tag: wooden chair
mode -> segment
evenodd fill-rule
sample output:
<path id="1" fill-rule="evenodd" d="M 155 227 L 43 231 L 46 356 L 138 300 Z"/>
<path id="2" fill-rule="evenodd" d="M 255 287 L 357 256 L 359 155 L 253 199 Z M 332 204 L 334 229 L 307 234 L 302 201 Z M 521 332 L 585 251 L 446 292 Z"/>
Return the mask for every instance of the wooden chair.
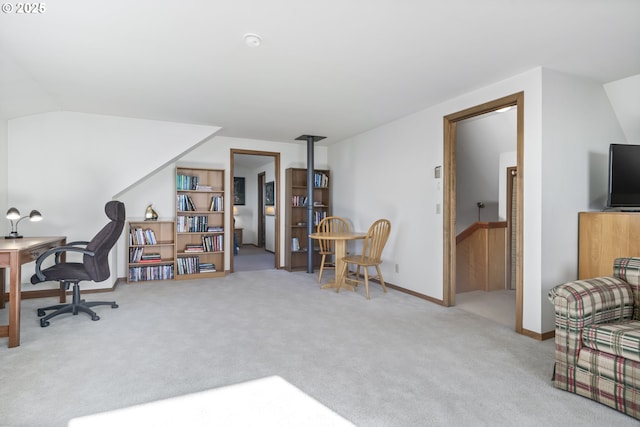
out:
<path id="1" fill-rule="evenodd" d="M 381 255 L 390 233 L 391 227 L 390 221 L 386 219 L 381 219 L 374 222 L 369 229 L 363 243 L 362 254 L 358 255 L 350 255 L 343 258 L 343 267 L 338 279 L 338 286 L 335 292 L 339 292 L 341 285 L 346 280 L 353 281 L 357 283 L 361 282 L 360 277 L 360 268 L 364 268 L 364 280 L 367 299 L 370 299 L 369 290 L 369 282 L 368 267 L 375 267 L 378 275 L 371 277 L 379 280 L 385 293 L 387 290 L 379 266 L 381 263 Z M 349 264 L 354 264 L 357 268 L 355 279 L 346 278 Z"/>
<path id="2" fill-rule="evenodd" d="M 317 232 L 350 232 L 350 227 L 346 220 L 340 217 L 334 216 L 330 216 L 322 219 L 317 226 Z M 335 246 L 334 241 L 326 240 L 318 240 L 319 246 L 319 254 L 322 255 L 318 280 L 320 282 L 325 268 L 330 269 L 335 269 L 335 264 L 326 262 L 328 256 L 335 256 Z"/>

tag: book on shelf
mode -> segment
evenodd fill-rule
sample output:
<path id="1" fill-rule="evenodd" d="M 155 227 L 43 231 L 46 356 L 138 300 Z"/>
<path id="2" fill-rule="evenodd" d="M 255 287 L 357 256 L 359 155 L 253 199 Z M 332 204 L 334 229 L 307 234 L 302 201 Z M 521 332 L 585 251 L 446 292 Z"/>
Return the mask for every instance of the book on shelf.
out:
<path id="1" fill-rule="evenodd" d="M 195 189 L 197 191 L 211 191 L 213 190 L 212 186 L 208 185 L 198 184 Z"/>
<path id="2" fill-rule="evenodd" d="M 202 236 L 202 244 L 205 252 L 219 252 L 224 250 L 224 238 L 222 234 L 216 235 L 208 235 Z"/>
<path id="3" fill-rule="evenodd" d="M 160 262 L 161 258 L 160 254 L 156 253 L 144 253 L 144 248 L 140 247 L 131 247 L 129 253 L 129 262 L 132 263 L 156 262 Z"/>
<path id="4" fill-rule="evenodd" d="M 177 197 L 177 202 L 178 210 L 183 211 L 197 211 L 197 209 L 192 199 L 189 195 L 182 194 L 178 194 Z"/>
<path id="5" fill-rule="evenodd" d="M 314 175 L 314 187 L 328 187 L 329 183 L 329 178 L 325 173 L 319 172 L 315 172 Z"/>
<path id="6" fill-rule="evenodd" d="M 139 247 L 133 247 L 129 249 L 129 262 L 133 263 L 138 262 L 139 262 L 142 256 L 143 252 L 143 248 Z"/>
<path id="7" fill-rule="evenodd" d="M 185 247 L 184 252 L 204 252 L 204 247 L 203 245 L 191 244 L 186 244 Z"/>
<path id="8" fill-rule="evenodd" d="M 176 220 L 176 228 L 177 232 L 206 232 L 208 229 L 208 217 L 203 215 L 199 216 L 178 216 Z"/>
<path id="9" fill-rule="evenodd" d="M 174 269 L 173 264 L 166 264 L 168 265 L 138 266 L 129 268 L 128 277 L 129 282 L 161 280 L 169 280 L 174 278 Z"/>
<path id="10" fill-rule="evenodd" d="M 327 215 L 327 213 L 322 211 L 314 211 L 313 216 L 314 221 L 314 225 L 317 226 L 321 220 L 325 218 Z"/>
<path id="11" fill-rule="evenodd" d="M 297 207 L 302 206 L 306 206 L 307 202 L 307 197 L 305 196 L 294 196 L 296 195 L 292 196 L 292 206 Z"/>
<path id="12" fill-rule="evenodd" d="M 176 174 L 176 190 L 185 190 L 187 191 L 192 190 L 196 190 L 199 184 L 199 176 L 193 176 L 181 174 Z"/>
<path id="13" fill-rule="evenodd" d="M 194 274 L 199 272 L 199 257 L 179 257 L 177 260 L 178 274 L 182 275 L 183 274 Z"/>
<path id="14" fill-rule="evenodd" d="M 199 272 L 201 273 L 216 272 L 215 264 L 211 263 L 200 263 L 199 267 Z"/>
<path id="15" fill-rule="evenodd" d="M 144 245 L 157 244 L 155 233 L 152 229 L 145 229 L 138 227 L 134 228 L 130 227 L 130 244 L 135 245 Z"/>
<path id="16" fill-rule="evenodd" d="M 210 211 L 220 212 L 224 211 L 224 197 L 222 196 L 212 196 L 211 199 L 209 210 Z"/>

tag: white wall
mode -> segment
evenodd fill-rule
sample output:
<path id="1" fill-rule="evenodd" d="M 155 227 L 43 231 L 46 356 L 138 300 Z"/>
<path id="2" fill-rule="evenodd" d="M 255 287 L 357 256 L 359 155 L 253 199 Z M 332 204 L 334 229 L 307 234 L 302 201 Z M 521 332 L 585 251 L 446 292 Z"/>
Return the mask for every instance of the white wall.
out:
<path id="1" fill-rule="evenodd" d="M 543 330 L 553 330 L 553 309 L 546 297 L 547 291 L 557 284 L 577 278 L 578 211 L 603 210 L 606 200 L 609 144 L 613 142 L 625 142 L 625 137 L 602 85 L 549 70 L 543 70 L 543 91 L 542 162 L 540 166 L 542 181 L 542 217 L 541 228 L 543 244 L 541 274 L 540 305 L 536 307 L 535 298 L 529 298 L 528 307 L 543 312 Z M 525 181 L 528 176 L 528 164 L 525 158 Z"/>
<path id="2" fill-rule="evenodd" d="M 9 209 L 8 202 L 8 123 L 6 120 L 0 119 L 0 165 L 2 165 L 2 171 L 0 174 L 0 211 L 4 217 L 4 213 Z M 7 233 L 10 232 L 10 226 L 7 222 L 6 227 Z"/>
<path id="3" fill-rule="evenodd" d="M 19 231 L 24 235 L 67 235 L 68 241 L 86 240 L 94 236 L 107 221 L 104 211 L 104 203 L 115 198 L 124 190 L 175 157 L 208 138 L 220 128 L 214 127 L 67 112 L 56 112 L 29 116 L 9 121 L 8 138 L 8 203 L 24 213 L 36 208 L 43 214 L 44 220 L 36 223 L 21 222 Z M 154 199 L 150 195 L 139 201 L 141 206 L 126 206 L 128 217 L 142 218 L 147 202 Z M 25 265 L 22 283 L 27 283 L 33 271 L 33 265 Z M 95 285 L 88 284 L 84 287 L 110 287 L 116 277 L 114 273 L 106 283 Z M 116 248 L 113 252 L 113 257 L 124 258 L 125 254 Z M 161 204 L 158 211 L 165 216 L 166 209 Z M 24 290 L 33 290 L 33 286 L 29 285 Z"/>
<path id="4" fill-rule="evenodd" d="M 235 177 L 245 177 L 245 205 L 236 205 L 236 209 L 238 210 L 238 214 L 234 215 L 236 219 L 236 227 L 243 228 L 243 243 L 255 243 L 257 232 L 257 227 L 253 225 L 257 223 L 257 204 L 256 200 L 257 196 L 257 179 L 252 169 L 234 165 L 234 173 Z"/>
<path id="5" fill-rule="evenodd" d="M 640 144 L 640 74 L 639 74 L 603 85 L 610 100 L 626 138 L 628 144 Z"/>
<path id="6" fill-rule="evenodd" d="M 536 69 L 435 106 L 330 146 L 329 157 L 334 184 L 334 213 L 351 219 L 356 230 L 364 230 L 377 218 L 386 217 L 393 223 L 390 240 L 383 254 L 382 270 L 386 280 L 413 291 L 439 299 L 443 298 L 443 216 L 436 212 L 436 205 L 443 203 L 442 179 L 434 179 L 433 168 L 443 164 L 443 116 L 521 91 L 525 91 L 525 166 L 527 178 L 525 182 L 525 287 L 528 292 L 525 298 L 540 300 L 541 237 L 540 224 L 541 69 Z M 523 324 L 526 329 L 541 332 L 540 310 L 529 310 L 525 306 Z M 399 273 L 395 272 L 394 265 L 399 263 Z"/>
<path id="7" fill-rule="evenodd" d="M 285 169 L 291 167 L 306 167 L 306 144 L 297 142 L 289 143 L 244 139 L 217 136 L 182 156 L 174 162 L 166 165 L 162 170 L 148 177 L 122 194 L 118 197 L 137 212 L 143 213 L 147 202 L 152 194 L 154 198 L 154 206 L 161 207 L 160 216 L 173 216 L 175 193 L 175 180 L 173 176 L 176 166 L 211 168 L 226 170 L 225 183 L 225 191 L 230 195 L 230 152 L 231 148 L 276 152 L 280 152 L 280 178 L 283 186 L 285 178 Z M 315 150 L 315 168 L 327 168 L 327 148 L 318 146 Z M 280 258 L 282 268 L 284 265 L 284 215 L 281 215 Z M 225 268 L 229 268 L 230 258 L 232 253 L 231 238 L 230 233 L 226 238 Z M 126 277 L 126 261 L 125 257 L 118 257 L 118 277 Z M 278 203 L 281 207 L 285 201 L 284 191 L 280 191 Z M 231 212 L 230 208 L 231 200 L 228 196 L 225 202 L 227 212 Z M 126 241 L 120 243 L 122 253 L 125 253 Z M 248 201 L 250 196 L 255 199 L 255 195 L 247 194 Z M 279 210 L 284 213 L 284 208 Z"/>
<path id="8" fill-rule="evenodd" d="M 520 171 L 524 187 L 524 241 L 523 328 L 538 333 L 553 330 L 552 307 L 545 296 L 550 288 L 577 275 L 577 214 L 601 198 L 606 184 L 606 168 L 600 166 L 609 143 L 624 138 L 602 85 L 538 68 L 448 101 L 331 146 L 328 154 L 334 178 L 340 185 L 334 193 L 334 206 L 337 213 L 351 218 L 357 229 L 365 229 L 374 218 L 387 217 L 393 222 L 390 244 L 384 251 L 382 268 L 385 279 L 408 289 L 442 300 L 443 282 L 443 218 L 434 208 L 443 201 L 441 181 L 433 178 L 433 167 L 443 163 L 443 116 L 521 91 L 524 93 L 524 170 Z M 400 273 L 393 271 L 397 262 Z"/>
<path id="9" fill-rule="evenodd" d="M 601 195 L 602 156 L 609 142 L 625 141 L 602 86 L 547 70 L 535 69 L 413 114 L 326 148 L 316 147 L 316 167 L 331 169 L 333 213 L 350 219 L 355 230 L 366 230 L 375 219 L 386 217 L 392 221 L 392 233 L 383 257 L 383 273 L 389 282 L 434 298 L 442 299 L 443 219 L 435 208 L 443 202 L 442 179 L 434 179 L 433 168 L 443 164 L 443 116 L 522 90 L 525 94 L 524 121 L 524 283 L 523 327 L 534 332 L 545 332 L 554 328 L 546 293 L 550 287 L 576 275 L 577 255 L 577 213 L 592 206 Z M 26 211 L 38 207 L 45 216 L 45 222 L 21 224 L 23 234 L 67 235 L 70 239 L 85 238 L 104 223 L 103 204 L 114 197 L 126 202 L 129 218 L 141 218 L 147 204 L 151 201 L 161 217 L 174 217 L 174 165 L 229 169 L 230 147 L 281 152 L 281 180 L 287 167 L 305 167 L 307 147 L 303 144 L 214 137 L 183 156 L 178 154 L 214 133 L 217 128 L 62 112 L 31 116 L 8 121 L 8 203 Z M 117 258 L 119 278 L 125 275 L 126 256 L 123 239 Z M 282 208 L 285 195 L 281 190 L 278 204 Z M 279 226 L 284 231 L 284 215 Z"/>
<path id="10" fill-rule="evenodd" d="M 483 202 L 485 206 L 480 212 L 480 221 L 498 221 L 500 208 L 500 182 L 504 180 L 504 170 L 500 168 L 500 159 L 502 153 L 513 151 L 517 149 L 516 108 L 500 113 L 494 112 L 457 122 L 456 129 L 456 235 L 478 220 L 478 202 Z"/>
<path id="11" fill-rule="evenodd" d="M 265 182 L 275 181 L 275 160 L 271 157 L 264 156 L 265 164 L 255 168 L 239 167 L 234 164 L 234 172 L 235 176 L 241 176 L 245 177 L 246 194 L 246 206 L 237 206 L 238 210 L 236 217 L 236 227 L 243 227 L 243 243 L 257 245 L 258 241 L 258 218 L 263 214 L 261 208 L 257 204 L 258 191 L 262 191 L 258 187 L 257 174 L 265 172 Z M 265 216 L 265 249 L 274 252 L 275 250 L 275 216 Z M 284 175 L 280 178 L 284 180 Z"/>

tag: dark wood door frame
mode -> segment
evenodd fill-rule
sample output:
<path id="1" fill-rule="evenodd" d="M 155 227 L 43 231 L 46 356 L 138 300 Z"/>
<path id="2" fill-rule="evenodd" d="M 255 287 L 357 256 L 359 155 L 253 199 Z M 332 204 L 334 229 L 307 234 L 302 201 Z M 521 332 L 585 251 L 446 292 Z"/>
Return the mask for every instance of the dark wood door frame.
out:
<path id="1" fill-rule="evenodd" d="M 265 214 L 264 191 L 266 179 L 266 172 L 260 172 L 257 176 L 258 188 L 257 201 L 257 205 L 259 210 L 258 215 L 258 226 L 257 235 L 258 233 L 257 246 L 260 247 L 265 247 Z"/>
<path id="2" fill-rule="evenodd" d="M 507 242 L 506 246 L 507 256 L 507 289 L 513 289 L 515 284 L 512 280 L 513 272 L 515 271 L 514 266 L 515 257 L 513 255 L 513 238 L 515 230 L 514 223 L 517 219 L 513 214 L 514 207 L 516 207 L 516 215 L 517 213 L 517 206 L 514 206 L 513 200 L 514 193 L 517 198 L 517 167 L 508 167 L 506 170 L 506 207 L 507 229 Z M 514 180 L 516 184 L 514 187 Z"/>
<path id="3" fill-rule="evenodd" d="M 281 187 L 280 172 L 280 152 L 255 151 L 257 150 L 236 149 L 232 148 L 230 152 L 230 195 L 234 194 L 233 180 L 234 174 L 234 154 L 241 154 L 272 157 L 274 161 L 274 173 L 275 189 L 274 193 L 275 205 L 275 244 L 274 268 L 280 268 L 280 211 L 279 207 L 280 203 L 280 191 Z M 229 271 L 234 272 L 234 257 L 230 256 Z M 233 230 L 233 215 L 229 215 L 229 220 L 228 224 L 229 230 Z M 229 197 L 231 201 L 230 206 L 233 213 L 233 197 Z"/>
<path id="4" fill-rule="evenodd" d="M 448 115 L 444 117 L 444 164 L 443 171 L 444 203 L 443 258 L 444 262 L 443 271 L 443 305 L 448 306 L 455 305 L 456 283 L 455 279 L 456 263 L 456 235 L 455 231 L 456 215 L 456 128 L 457 122 L 510 106 L 517 106 L 517 167 L 518 173 L 516 201 L 517 205 L 516 238 L 516 318 L 515 332 L 522 334 L 523 298 L 523 200 L 524 162 L 524 92 L 520 92 Z"/>

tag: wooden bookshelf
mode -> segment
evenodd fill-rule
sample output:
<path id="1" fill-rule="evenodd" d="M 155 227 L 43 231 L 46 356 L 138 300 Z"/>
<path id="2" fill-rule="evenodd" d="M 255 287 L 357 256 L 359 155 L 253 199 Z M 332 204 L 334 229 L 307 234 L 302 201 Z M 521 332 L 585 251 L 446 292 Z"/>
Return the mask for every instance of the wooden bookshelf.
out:
<path id="1" fill-rule="evenodd" d="M 175 251 L 176 267 L 175 278 L 179 280 L 220 277 L 225 275 L 225 228 L 225 195 L 224 186 L 225 170 L 177 167 L 176 172 L 176 206 L 175 229 Z"/>
<path id="2" fill-rule="evenodd" d="M 127 283 L 163 280 L 170 280 L 174 278 L 175 266 L 175 247 L 174 242 L 175 234 L 173 221 L 129 221 L 129 228 L 127 278 Z"/>
<path id="3" fill-rule="evenodd" d="M 307 265 L 307 206 L 306 202 L 307 194 L 307 168 L 288 168 L 286 172 L 286 197 L 285 228 L 285 269 L 289 271 L 304 270 Z M 314 175 L 313 199 L 314 203 L 314 231 L 320 218 L 330 215 L 330 171 L 316 168 Z M 321 258 L 317 252 L 318 248 L 314 246 L 314 268 L 319 266 Z M 296 251 L 292 242 L 296 239 L 300 248 Z"/>

